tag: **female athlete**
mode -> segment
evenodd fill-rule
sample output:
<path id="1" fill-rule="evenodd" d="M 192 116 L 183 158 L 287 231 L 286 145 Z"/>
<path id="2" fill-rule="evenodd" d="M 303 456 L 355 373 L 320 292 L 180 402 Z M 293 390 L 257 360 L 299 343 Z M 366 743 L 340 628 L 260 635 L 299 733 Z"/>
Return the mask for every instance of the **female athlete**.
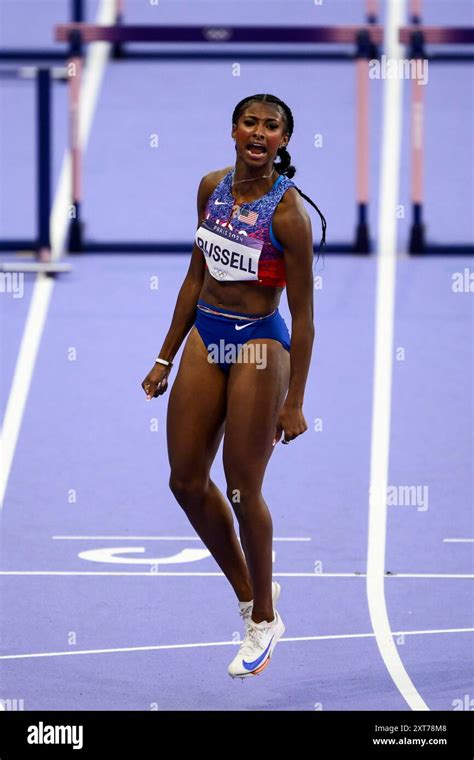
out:
<path id="1" fill-rule="evenodd" d="M 141 385 L 148 400 L 166 392 L 172 361 L 188 334 L 169 399 L 167 415 L 167 438 L 171 491 L 235 591 L 245 628 L 243 642 L 227 670 L 231 676 L 243 678 L 263 672 L 285 627 L 275 606 L 281 586 L 272 579 L 272 518 L 261 491 L 266 466 L 278 440 L 287 445 L 308 429 L 302 408 L 315 331 L 313 321 L 313 239 L 311 222 L 300 196 L 309 201 L 321 216 L 324 245 L 326 222 L 316 205 L 290 181 L 295 172 L 287 147 L 295 125 L 289 106 L 273 95 L 257 94 L 238 102 L 231 121 L 236 153 L 235 164 L 202 177 L 197 194 L 198 225 L 189 268 L 180 290 L 169 330 L 153 367 Z M 210 469 L 224 434 L 223 457 L 227 500 L 210 477 Z M 291 317 L 291 338 L 278 306 L 285 285 Z M 232 510 L 238 521 L 241 545 L 235 532 Z"/>

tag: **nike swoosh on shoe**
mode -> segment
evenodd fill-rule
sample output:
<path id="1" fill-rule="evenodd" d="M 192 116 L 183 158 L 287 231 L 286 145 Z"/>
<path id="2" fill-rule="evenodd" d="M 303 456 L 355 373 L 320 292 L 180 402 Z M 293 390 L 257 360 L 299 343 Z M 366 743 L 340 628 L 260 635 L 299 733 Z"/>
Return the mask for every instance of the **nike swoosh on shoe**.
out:
<path id="1" fill-rule="evenodd" d="M 254 661 L 250 663 L 242 659 L 242 665 L 248 670 L 252 670 L 259 666 L 263 660 L 266 656 L 269 649 L 273 640 L 274 636 L 273 635 L 265 651 Z"/>

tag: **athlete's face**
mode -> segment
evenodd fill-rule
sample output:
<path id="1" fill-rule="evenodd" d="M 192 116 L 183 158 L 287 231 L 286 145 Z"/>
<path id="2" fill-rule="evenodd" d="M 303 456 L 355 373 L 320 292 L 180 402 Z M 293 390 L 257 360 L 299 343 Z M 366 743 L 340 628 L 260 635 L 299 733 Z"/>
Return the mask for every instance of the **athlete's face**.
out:
<path id="1" fill-rule="evenodd" d="M 276 157 L 278 149 L 288 144 L 288 138 L 284 116 L 279 106 L 255 102 L 244 109 L 238 121 L 237 125 L 233 125 L 232 136 L 235 140 L 237 159 L 241 159 L 248 167 L 271 168 Z"/>

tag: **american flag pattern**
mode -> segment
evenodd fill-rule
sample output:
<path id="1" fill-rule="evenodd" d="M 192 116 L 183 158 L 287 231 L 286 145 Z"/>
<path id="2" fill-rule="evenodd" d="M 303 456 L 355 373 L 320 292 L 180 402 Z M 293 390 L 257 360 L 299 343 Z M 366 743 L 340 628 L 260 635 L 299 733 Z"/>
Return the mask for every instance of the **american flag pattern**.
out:
<path id="1" fill-rule="evenodd" d="M 256 224 L 258 218 L 258 214 L 254 211 L 247 209 L 242 209 L 238 216 L 238 221 L 241 221 L 246 224 L 253 226 Z"/>

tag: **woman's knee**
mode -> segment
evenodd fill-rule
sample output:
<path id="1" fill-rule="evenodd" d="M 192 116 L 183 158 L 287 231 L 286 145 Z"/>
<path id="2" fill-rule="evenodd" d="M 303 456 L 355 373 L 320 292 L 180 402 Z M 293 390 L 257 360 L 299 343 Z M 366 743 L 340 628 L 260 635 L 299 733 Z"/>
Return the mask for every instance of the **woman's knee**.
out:
<path id="1" fill-rule="evenodd" d="M 238 520 L 244 520 L 253 514 L 255 510 L 255 503 L 259 501 L 261 497 L 261 490 L 259 485 L 245 484 L 240 486 L 236 483 L 228 482 L 226 492 L 227 498 L 232 507 L 235 514 Z"/>
<path id="2" fill-rule="evenodd" d="M 201 502 L 205 494 L 207 487 L 207 483 L 204 478 L 189 477 L 185 477 L 177 473 L 171 472 L 169 483 L 169 487 L 179 504 L 184 507 L 191 506 L 195 503 Z"/>

